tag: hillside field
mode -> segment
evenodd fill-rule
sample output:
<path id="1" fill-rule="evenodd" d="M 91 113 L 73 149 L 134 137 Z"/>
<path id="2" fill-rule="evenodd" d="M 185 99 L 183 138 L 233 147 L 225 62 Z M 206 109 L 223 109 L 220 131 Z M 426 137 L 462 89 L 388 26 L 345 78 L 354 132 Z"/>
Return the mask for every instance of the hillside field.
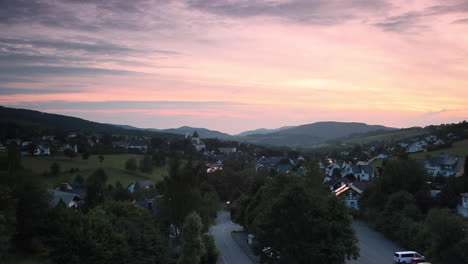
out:
<path id="1" fill-rule="evenodd" d="M 77 175 L 82 175 L 85 179 L 100 167 L 98 156 L 94 155 L 90 156 L 88 160 L 84 160 L 78 156 L 72 159 L 69 158 L 62 155 L 58 155 L 54 156 L 28 157 L 22 157 L 22 163 L 25 168 L 33 171 L 39 174 L 50 170 L 51 165 L 56 162 L 60 165 L 61 173 L 57 176 L 45 176 L 44 178 L 48 186 L 53 186 L 63 182 L 72 182 Z M 128 159 L 133 158 L 137 159 L 137 164 L 143 157 L 143 155 L 137 154 L 113 154 L 111 155 L 104 155 L 104 159 L 102 163 L 102 167 L 105 171 L 108 177 L 108 184 L 115 184 L 118 180 L 124 187 L 135 181 L 150 180 L 156 182 L 162 179 L 167 173 L 167 167 L 155 168 L 151 174 L 143 173 L 140 170 L 132 171 L 125 170 L 125 163 Z M 70 173 L 70 168 L 79 169 L 79 172 Z"/>
<path id="2" fill-rule="evenodd" d="M 433 157 L 438 156 L 442 154 L 446 154 L 456 156 L 456 155 L 464 157 L 464 156 L 468 156 L 468 140 L 461 140 L 463 141 L 456 142 L 449 148 L 442 149 L 426 152 L 422 152 L 410 154 L 410 157 L 417 159 L 425 159 L 427 155 L 429 155 Z"/>

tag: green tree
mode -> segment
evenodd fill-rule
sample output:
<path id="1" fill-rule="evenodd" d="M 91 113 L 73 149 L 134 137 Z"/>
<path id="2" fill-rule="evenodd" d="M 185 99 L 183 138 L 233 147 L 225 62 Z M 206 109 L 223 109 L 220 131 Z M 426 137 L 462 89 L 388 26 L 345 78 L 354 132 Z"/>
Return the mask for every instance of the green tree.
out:
<path id="1" fill-rule="evenodd" d="M 100 167 L 102 167 L 102 162 L 104 161 L 104 157 L 102 154 L 98 156 L 99 164 L 100 162 Z"/>
<path id="2" fill-rule="evenodd" d="M 341 264 L 350 259 L 356 259 L 359 255 L 359 250 L 357 244 L 357 239 L 351 226 L 351 216 L 345 213 L 347 209 L 343 203 L 336 198 L 308 189 L 302 181 L 290 183 L 268 209 L 262 212 L 257 221 L 257 251 L 265 263 L 326 263 Z"/>
<path id="3" fill-rule="evenodd" d="M 74 183 L 79 184 L 84 184 L 85 180 L 84 180 L 83 176 L 82 176 L 79 174 L 75 177 L 74 182 Z"/>
<path id="4" fill-rule="evenodd" d="M 100 168 L 95 171 L 87 180 L 86 186 L 87 188 L 87 194 L 85 199 L 86 201 L 86 205 L 88 208 L 92 208 L 99 204 L 104 202 L 105 198 L 105 192 L 106 188 L 107 176 L 104 170 Z"/>
<path id="5" fill-rule="evenodd" d="M 10 249 L 10 232 L 8 232 L 7 223 L 6 217 L 1 213 L 0 214 L 0 262 L 5 261 L 6 258 Z"/>
<path id="6" fill-rule="evenodd" d="M 204 264 L 216 264 L 219 253 L 215 243 L 214 239 L 209 233 L 205 233 L 202 237 L 204 246 L 206 251 L 202 259 L 201 263 Z"/>
<path id="7" fill-rule="evenodd" d="M 181 245 L 181 254 L 178 261 L 179 264 L 199 264 L 202 256 L 206 253 L 202 238 L 201 232 L 202 228 L 202 224 L 200 216 L 194 212 L 187 216 L 185 220 L 182 228 Z"/>
<path id="8" fill-rule="evenodd" d="M 71 159 L 75 157 L 76 156 L 76 152 L 73 150 L 69 148 L 68 148 L 64 150 L 64 155 L 69 158 Z"/>
<path id="9" fill-rule="evenodd" d="M 135 158 L 131 158 L 127 160 L 125 164 L 125 169 L 128 170 L 132 171 L 136 171 L 137 167 L 137 163 Z"/>
<path id="10" fill-rule="evenodd" d="M 468 242 L 467 225 L 464 221 L 461 216 L 455 214 L 448 209 L 432 209 L 429 213 L 426 219 L 425 226 L 427 232 L 429 236 L 429 246 L 427 253 L 430 259 L 435 263 L 445 264 L 454 263 L 468 263 Z"/>
<path id="11" fill-rule="evenodd" d="M 162 192 L 164 196 L 161 205 L 161 216 L 169 223 L 173 225 L 172 235 L 178 239 L 180 236 L 180 229 L 187 215 L 194 211 L 199 211 L 201 203 L 201 195 L 199 187 L 199 167 L 194 167 L 190 161 L 183 167 L 181 169 L 180 162 L 176 159 L 171 161 L 169 168 L 169 177 L 165 177 L 161 185 Z"/>
<path id="12" fill-rule="evenodd" d="M 144 155 L 143 159 L 140 160 L 140 170 L 143 172 L 147 173 L 151 173 L 153 169 L 152 163 L 151 156 L 146 154 L 147 155 Z"/>
<path id="13" fill-rule="evenodd" d="M 60 172 L 60 165 L 56 162 L 55 162 L 51 165 L 50 169 L 51 173 L 53 176 L 57 176 Z"/>
<path id="14" fill-rule="evenodd" d="M 7 161 L 8 171 L 10 175 L 14 172 L 17 171 L 22 168 L 21 163 L 21 156 L 20 151 L 18 147 L 15 143 L 12 143 L 8 145 L 8 150 Z"/>
<path id="15" fill-rule="evenodd" d="M 132 196 L 128 189 L 124 188 L 120 182 L 116 182 L 116 187 L 114 191 L 113 197 L 115 201 L 128 201 L 132 199 Z"/>
<path id="16" fill-rule="evenodd" d="M 38 177 L 31 177 L 31 172 L 22 172 L 22 175 L 17 175 L 22 179 L 18 186 L 17 195 L 18 203 L 16 213 L 16 229 L 15 240 L 17 249 L 23 250 L 26 252 L 38 252 L 44 249 L 40 243 L 47 218 L 48 211 L 50 207 L 50 194 L 47 192 L 45 187 L 38 181 Z"/>

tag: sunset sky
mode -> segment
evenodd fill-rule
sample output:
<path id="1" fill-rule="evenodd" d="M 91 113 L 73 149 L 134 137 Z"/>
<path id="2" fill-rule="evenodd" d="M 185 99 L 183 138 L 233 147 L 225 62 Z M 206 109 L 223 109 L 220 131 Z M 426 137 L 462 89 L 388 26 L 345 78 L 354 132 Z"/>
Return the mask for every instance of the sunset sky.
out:
<path id="1" fill-rule="evenodd" d="M 169 0 L 49 0 L 1 0 L 0 5 L 0 105 L 75 116 L 100 122 L 124 124 L 148 128 L 168 128 L 186 125 L 214 129 L 229 133 L 235 133 L 263 127 L 270 128 L 324 121 L 352 121 L 401 127 L 457 122 L 468 119 L 468 0 L 410 0 L 394 1 L 372 0 L 200 0 L 173 1 Z"/>

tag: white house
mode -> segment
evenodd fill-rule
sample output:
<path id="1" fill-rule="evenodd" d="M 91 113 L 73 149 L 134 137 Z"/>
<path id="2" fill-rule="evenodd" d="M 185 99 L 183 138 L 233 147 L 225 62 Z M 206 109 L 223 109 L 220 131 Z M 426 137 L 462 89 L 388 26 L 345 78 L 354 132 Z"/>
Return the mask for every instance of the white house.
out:
<path id="1" fill-rule="evenodd" d="M 468 217 L 468 193 L 462 193 L 461 195 L 462 199 L 461 203 L 457 206 L 457 210 L 459 214 L 465 217 Z"/>
<path id="2" fill-rule="evenodd" d="M 342 186 L 334 191 L 334 194 L 338 197 L 342 198 L 345 202 L 346 205 L 356 210 L 359 210 L 358 201 L 363 192 L 363 190 L 359 188 L 352 183 L 348 183 L 348 184 Z"/>
<path id="3" fill-rule="evenodd" d="M 367 164 L 360 164 L 356 165 L 350 164 L 344 164 L 341 170 L 341 173 L 342 177 L 352 174 L 357 180 L 362 181 L 368 181 L 372 179 L 374 175 L 374 172 L 371 166 Z"/>

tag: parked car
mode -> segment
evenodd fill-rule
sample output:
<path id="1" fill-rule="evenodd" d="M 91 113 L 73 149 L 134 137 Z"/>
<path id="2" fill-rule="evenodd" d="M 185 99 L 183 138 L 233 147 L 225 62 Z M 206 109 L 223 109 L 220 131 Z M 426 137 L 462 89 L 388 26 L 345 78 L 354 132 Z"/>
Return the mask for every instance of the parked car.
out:
<path id="1" fill-rule="evenodd" d="M 431 264 L 424 259 L 425 258 L 419 258 L 419 257 L 417 258 L 413 258 L 411 262 L 411 264 Z"/>
<path id="2" fill-rule="evenodd" d="M 400 251 L 394 253 L 394 262 L 397 263 L 401 263 L 410 264 L 414 258 L 419 258 L 424 260 L 425 258 L 424 256 L 414 251 Z"/>

